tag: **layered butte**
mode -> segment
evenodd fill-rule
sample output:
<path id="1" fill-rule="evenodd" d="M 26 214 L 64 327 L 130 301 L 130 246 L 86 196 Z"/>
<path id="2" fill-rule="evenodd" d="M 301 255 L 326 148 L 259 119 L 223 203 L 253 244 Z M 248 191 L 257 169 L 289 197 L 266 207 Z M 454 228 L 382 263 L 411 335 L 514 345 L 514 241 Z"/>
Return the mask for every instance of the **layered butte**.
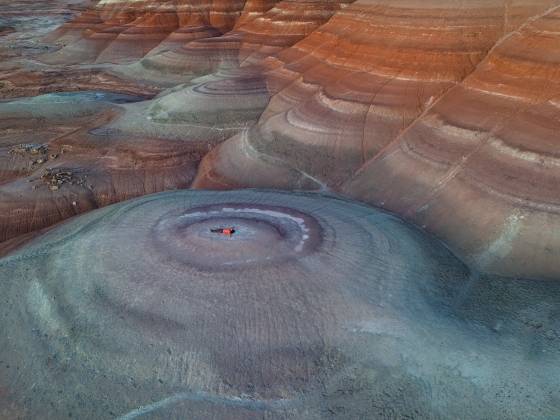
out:
<path id="1" fill-rule="evenodd" d="M 281 160 L 292 162 L 301 170 L 335 186 L 344 182 L 366 161 L 375 155 L 442 95 L 472 72 L 498 40 L 531 16 L 544 10 L 552 2 L 548 1 L 521 3 L 506 9 L 503 2 L 462 2 L 358 1 L 334 15 L 328 22 L 296 45 L 267 60 L 269 89 L 275 94 L 257 126 L 249 134 L 254 148 Z"/>
<path id="2" fill-rule="evenodd" d="M 23 249 L 0 260 L 3 302 L 0 314 L 1 406 L 9 418 L 22 413 L 29 417 L 64 419 L 85 414 L 94 418 L 183 418 L 186 412 L 193 419 L 263 419 L 453 418 L 458 417 L 503 419 L 546 417 L 558 413 L 559 374 L 558 325 L 552 307 L 559 297 L 559 284 L 543 282 L 504 282 L 474 277 L 444 246 L 395 217 L 343 199 L 320 195 L 247 190 L 226 192 L 179 191 L 152 195 L 89 213 L 47 233 Z"/>
<path id="3" fill-rule="evenodd" d="M 332 14 L 351 1 L 347 0 L 276 1 L 272 0 L 234 1 L 191 1 L 139 0 L 135 1 L 102 1 L 76 19 L 62 26 L 47 39 L 63 45 L 58 52 L 46 55 L 43 60 L 49 63 L 83 64 L 88 62 L 107 63 L 117 63 L 137 60 L 147 56 L 140 64 L 145 71 L 157 69 L 175 73 L 196 71 L 199 75 L 209 71 L 209 67 L 223 64 L 233 60 L 240 63 L 258 61 L 302 39 L 330 18 Z"/>

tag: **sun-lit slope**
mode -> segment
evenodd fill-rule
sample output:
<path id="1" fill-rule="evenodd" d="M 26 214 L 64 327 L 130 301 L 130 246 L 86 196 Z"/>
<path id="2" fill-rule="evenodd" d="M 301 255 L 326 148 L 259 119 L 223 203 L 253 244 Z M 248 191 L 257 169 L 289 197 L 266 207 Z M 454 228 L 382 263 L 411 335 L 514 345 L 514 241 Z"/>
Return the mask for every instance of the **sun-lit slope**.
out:
<path id="1" fill-rule="evenodd" d="M 4 301 L 0 313 L 0 359 L 9 367 L 0 378 L 2 407 L 25 408 L 29 415 L 60 419 L 72 416 L 137 418 L 142 413 L 158 419 L 180 418 L 245 419 L 352 419 L 393 417 L 438 418 L 460 417 L 501 419 L 547 417 L 558 413 L 559 356 L 551 310 L 559 297 L 558 283 L 478 281 L 444 246 L 391 215 L 343 199 L 312 194 L 248 191 L 222 192 L 178 191 L 148 196 L 92 212 L 51 231 L 0 262 Z M 225 227 L 234 231 L 228 235 L 218 231 Z"/>
<path id="2" fill-rule="evenodd" d="M 350 0 L 318 0 L 306 1 L 284 0 L 278 2 L 268 11 L 250 19 L 241 19 L 235 29 L 219 37 L 209 37 L 186 43 L 180 47 L 156 54 L 151 54 L 132 67 L 132 74 L 137 77 L 159 78 L 163 75 L 171 75 L 181 80 L 188 79 L 189 75 L 195 76 L 212 72 L 220 68 L 233 68 L 261 63 L 264 58 L 273 55 L 303 39 L 328 20 L 333 14 L 347 4 Z M 129 69 L 119 72 L 125 78 Z"/>

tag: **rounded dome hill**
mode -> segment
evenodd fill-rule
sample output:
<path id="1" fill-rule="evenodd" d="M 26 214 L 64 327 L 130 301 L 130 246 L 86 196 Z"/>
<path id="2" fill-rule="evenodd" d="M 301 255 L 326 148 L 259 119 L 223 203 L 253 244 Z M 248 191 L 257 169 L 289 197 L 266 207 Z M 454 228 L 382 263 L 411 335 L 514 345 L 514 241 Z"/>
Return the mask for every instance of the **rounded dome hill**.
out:
<path id="1" fill-rule="evenodd" d="M 69 221 L 0 260 L 0 276 L 3 280 L 0 349 L 0 386 L 10 391 L 0 395 L 2 406 L 34 416 L 62 419 L 78 412 L 97 418 L 182 418 L 187 411 L 191 419 L 271 419 L 444 418 L 531 418 L 558 413 L 558 338 L 547 309 L 558 296 L 554 283 L 485 281 L 484 287 L 443 245 L 393 216 L 338 197 L 316 194 L 245 190 L 224 192 L 178 191 L 151 195 L 103 208 Z"/>

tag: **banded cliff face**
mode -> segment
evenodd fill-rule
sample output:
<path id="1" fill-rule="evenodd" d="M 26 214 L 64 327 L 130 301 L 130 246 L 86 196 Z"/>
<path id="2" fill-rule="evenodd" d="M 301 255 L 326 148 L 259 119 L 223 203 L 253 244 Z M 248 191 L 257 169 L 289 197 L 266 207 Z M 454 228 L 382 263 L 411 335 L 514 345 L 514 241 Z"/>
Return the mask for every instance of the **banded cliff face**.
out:
<path id="1" fill-rule="evenodd" d="M 482 2 L 358 1 L 335 14 L 327 23 L 297 44 L 266 60 L 268 88 L 274 95 L 257 125 L 222 144 L 205 158 L 194 186 L 221 188 L 256 186 L 330 188 L 404 215 L 445 240 L 455 251 L 477 268 L 498 274 L 556 278 L 560 273 L 560 237 L 546 227 L 560 222 L 557 206 L 560 195 L 558 188 L 558 102 L 559 40 L 556 2 Z"/>
<path id="2" fill-rule="evenodd" d="M 398 213 L 445 240 L 465 261 L 485 272 L 555 279 L 560 273 L 560 238 L 551 227 L 559 223 L 558 154 L 560 35 L 557 29 L 559 0 L 395 0 L 325 0 L 139 1 L 102 1 L 47 37 L 62 46 L 58 51 L 40 56 L 47 68 L 34 67 L 34 77 L 14 74 L 6 84 L 16 86 L 26 80 L 25 92 L 57 91 L 65 76 L 76 72 L 74 91 L 100 83 L 104 89 L 126 93 L 153 94 L 164 86 L 174 86 L 150 101 L 123 105 L 92 117 L 87 123 L 47 120 L 47 125 L 31 129 L 26 124 L 28 109 L 1 123 L 22 138 L 17 144 L 10 139 L 1 156 L 10 179 L 10 197 L 18 197 L 22 176 L 38 179 L 34 168 L 20 168 L 10 152 L 26 142 L 29 131 L 36 137 L 67 129 L 74 134 L 52 144 L 67 144 L 92 156 L 133 152 L 134 144 L 154 158 L 154 163 L 121 165 L 128 160 L 113 157 L 118 167 L 94 164 L 100 175 L 115 192 L 110 200 L 94 198 L 99 205 L 163 189 L 193 186 L 199 188 L 270 187 L 292 189 L 329 189 Z M 1 223 L 6 238 L 50 225 L 66 217 L 34 217 L 47 222 L 12 224 L 17 211 Z M 35 214 L 50 201 L 29 191 L 12 207 Z M 157 170 L 159 156 L 171 170 L 164 183 L 148 181 L 161 176 Z M 90 166 L 68 153 L 64 164 L 75 169 Z M 154 186 L 128 188 L 139 177 Z M 90 139 L 103 133 L 103 148 Z M 47 213 L 59 216 L 59 202 Z M 24 105 L 36 112 L 42 105 Z M 64 205 L 72 213 L 72 199 Z M 82 64 L 70 70 L 66 64 Z"/>
<path id="3" fill-rule="evenodd" d="M 61 50 L 43 58 L 47 63 L 78 64 L 89 62 L 104 63 L 132 62 L 147 56 L 151 57 L 141 63 L 144 68 L 171 72 L 188 71 L 197 57 L 202 60 L 215 61 L 219 58 L 237 59 L 239 53 L 239 61 L 258 61 L 255 57 L 264 58 L 293 44 L 309 34 L 331 17 L 333 13 L 352 0 L 319 0 L 303 1 L 287 0 L 283 1 L 273 0 L 201 1 L 138 0 L 134 1 L 102 1 L 76 19 L 59 28 L 49 39 L 65 45 Z M 213 69 L 205 67 L 198 70 L 198 76 Z"/>
<path id="4" fill-rule="evenodd" d="M 551 1 L 505 8 L 503 2 L 461 2 L 359 1 L 339 12 L 326 24 L 294 46 L 267 60 L 269 89 L 275 94 L 261 118 L 260 123 L 249 135 L 251 146 L 280 160 L 294 163 L 297 168 L 331 186 L 341 185 L 366 161 L 375 155 L 442 95 L 472 72 L 496 42 L 525 19 L 543 10 Z"/>
<path id="5" fill-rule="evenodd" d="M 139 0 L 135 1 L 102 1 L 76 19 L 67 23 L 46 39 L 61 46 L 58 51 L 46 54 L 39 59 L 45 63 L 57 65 L 92 63 L 108 65 L 107 71 L 124 80 L 140 80 L 159 85 L 169 86 L 224 69 L 234 69 L 244 66 L 260 64 L 262 60 L 281 51 L 306 37 L 323 24 L 337 11 L 349 4 L 352 0 L 312 0 L 306 1 L 282 0 L 196 1 Z"/>
<path id="6" fill-rule="evenodd" d="M 560 274 L 560 234 L 560 147 L 560 9 L 556 8 L 529 22 L 496 45 L 487 57 L 463 83 L 455 87 L 380 153 L 368 161 L 344 189 L 348 194 L 391 209 L 424 226 L 452 244 L 470 262 L 484 270 L 510 275 L 521 273 L 533 277 L 559 278 Z"/>
<path id="7" fill-rule="evenodd" d="M 203 37 L 216 36 L 231 30 L 242 15 L 246 18 L 264 8 L 271 2 L 255 1 L 247 2 L 248 10 L 244 12 L 245 0 L 224 1 L 220 0 L 181 0 L 175 1 L 161 0 L 115 1 L 103 1 L 76 20 L 62 27 L 49 38 L 66 44 L 58 53 L 49 55 L 45 60 L 52 63 L 123 62 L 140 59 L 158 46 L 169 47 Z"/>

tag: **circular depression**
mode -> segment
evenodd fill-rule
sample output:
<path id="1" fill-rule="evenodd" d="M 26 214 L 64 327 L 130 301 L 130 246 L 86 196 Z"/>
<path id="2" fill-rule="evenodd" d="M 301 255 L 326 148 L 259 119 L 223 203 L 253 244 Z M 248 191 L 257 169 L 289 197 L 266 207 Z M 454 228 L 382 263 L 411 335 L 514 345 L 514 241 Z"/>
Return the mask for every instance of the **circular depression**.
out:
<path id="1" fill-rule="evenodd" d="M 229 269 L 242 266 L 265 264 L 302 257 L 311 253 L 319 246 L 321 238 L 321 229 L 314 217 L 296 210 L 285 207 L 237 203 L 197 207 L 184 211 L 174 211 L 167 214 L 157 221 L 153 229 L 154 249 L 188 265 L 212 269 Z"/>

